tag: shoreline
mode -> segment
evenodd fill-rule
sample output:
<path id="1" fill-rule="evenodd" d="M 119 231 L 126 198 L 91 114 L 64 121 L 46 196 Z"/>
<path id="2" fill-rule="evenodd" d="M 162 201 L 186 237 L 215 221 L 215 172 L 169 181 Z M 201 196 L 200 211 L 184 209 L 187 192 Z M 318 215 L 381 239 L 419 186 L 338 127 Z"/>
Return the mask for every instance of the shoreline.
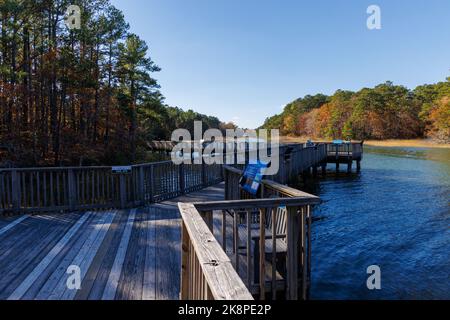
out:
<path id="1" fill-rule="evenodd" d="M 450 149 L 450 143 L 439 143 L 435 141 L 424 139 L 414 139 L 410 140 L 402 139 L 396 140 L 398 139 L 391 139 L 389 140 L 382 140 L 378 141 L 374 140 L 369 140 L 364 142 L 364 145 L 375 147 L 404 147 L 427 148 Z"/>
<path id="2" fill-rule="evenodd" d="M 364 146 L 379 147 L 404 147 L 425 148 L 450 149 L 450 143 L 441 143 L 428 139 L 388 139 L 386 140 L 368 140 L 364 142 Z M 304 137 L 280 137 L 280 141 L 288 143 L 299 142 L 305 143 L 309 139 Z M 315 140 L 323 140 L 321 139 L 312 139 Z"/>

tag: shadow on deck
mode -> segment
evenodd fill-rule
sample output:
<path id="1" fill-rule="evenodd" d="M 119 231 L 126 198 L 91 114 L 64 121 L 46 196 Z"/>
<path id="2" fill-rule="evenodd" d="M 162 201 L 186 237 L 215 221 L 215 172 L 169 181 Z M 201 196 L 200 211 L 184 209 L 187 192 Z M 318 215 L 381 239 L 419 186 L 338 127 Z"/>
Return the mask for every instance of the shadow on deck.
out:
<path id="1" fill-rule="evenodd" d="M 143 208 L 128 210 L 25 216 L 13 218 L 0 218 L 0 300 L 12 299 L 43 300 L 174 300 L 179 298 L 180 285 L 181 251 L 180 245 L 181 235 L 181 221 L 177 203 L 223 200 L 225 187 L 221 184 L 175 199 Z M 80 290 L 72 289 L 66 284 L 73 285 L 78 273 L 81 280 Z"/>

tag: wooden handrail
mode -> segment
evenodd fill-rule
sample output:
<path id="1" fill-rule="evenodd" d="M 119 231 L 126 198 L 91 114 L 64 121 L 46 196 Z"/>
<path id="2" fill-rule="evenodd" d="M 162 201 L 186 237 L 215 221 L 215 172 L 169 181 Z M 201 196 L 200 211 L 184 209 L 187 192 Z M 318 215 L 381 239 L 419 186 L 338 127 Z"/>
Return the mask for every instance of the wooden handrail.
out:
<path id="1" fill-rule="evenodd" d="M 183 222 L 182 264 L 181 287 L 180 299 L 185 300 L 253 300 L 252 296 L 243 282 L 233 267 L 232 263 L 215 238 L 194 205 L 187 203 L 179 203 L 179 207 Z"/>
<path id="2" fill-rule="evenodd" d="M 270 189 L 275 190 L 286 197 L 294 197 L 292 198 L 298 197 L 302 198 L 304 197 L 314 199 L 320 201 L 318 197 L 283 184 L 277 182 L 272 180 L 265 179 L 262 181 L 263 189 Z M 224 164 L 224 169 L 225 171 L 233 174 L 237 177 L 243 175 L 243 170 L 230 166 Z"/>
<path id="3" fill-rule="evenodd" d="M 320 203 L 320 198 L 314 196 L 310 197 L 281 198 L 248 199 L 237 201 L 219 201 L 205 202 L 193 203 L 196 208 L 201 211 L 222 210 L 231 209 L 235 210 L 239 209 L 260 208 L 266 208 L 284 206 L 297 206 L 312 205 L 316 205 Z"/>
<path id="4" fill-rule="evenodd" d="M 265 188 L 269 188 L 275 190 L 276 190 L 282 194 L 289 197 L 306 197 L 320 201 L 321 200 L 317 197 L 308 193 L 299 190 L 279 183 L 271 180 L 262 180 L 263 184 Z"/>

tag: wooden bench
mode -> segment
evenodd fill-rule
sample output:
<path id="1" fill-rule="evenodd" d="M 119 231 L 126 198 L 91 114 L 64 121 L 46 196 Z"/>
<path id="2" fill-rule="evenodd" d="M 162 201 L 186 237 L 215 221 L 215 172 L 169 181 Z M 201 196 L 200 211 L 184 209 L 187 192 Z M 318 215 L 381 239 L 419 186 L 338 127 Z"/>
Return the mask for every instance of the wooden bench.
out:
<path id="1" fill-rule="evenodd" d="M 277 240 L 276 241 L 276 251 L 287 251 L 286 238 L 287 219 L 286 221 L 287 213 L 285 207 L 278 207 L 276 215 L 276 226 L 275 228 Z M 273 250 L 272 245 L 272 214 L 269 210 L 266 214 L 265 232 L 266 236 L 266 253 L 270 254 Z M 243 223 L 238 225 L 239 240 L 240 244 L 239 249 L 246 248 L 247 238 L 247 225 Z M 251 226 L 251 235 L 253 242 L 257 241 L 259 244 L 259 237 L 260 231 L 258 222 Z M 259 212 L 254 212 L 252 219 L 259 216 Z M 244 212 L 235 212 L 238 214 L 247 214 Z"/>
<path id="2" fill-rule="evenodd" d="M 266 221 L 265 226 L 265 256 L 270 268 L 271 268 L 272 256 L 274 253 L 277 255 L 276 260 L 277 262 L 275 267 L 277 271 L 277 277 L 283 278 L 286 273 L 286 264 L 287 244 L 286 240 L 287 226 L 287 211 L 286 207 L 280 207 L 276 209 L 276 222 L 275 233 L 276 239 L 275 244 L 276 248 L 273 248 L 272 230 L 272 214 L 271 210 L 267 210 L 265 220 Z M 259 282 L 259 266 L 260 244 L 260 233 L 259 224 L 255 223 L 252 227 L 251 231 L 253 259 L 253 263 L 255 267 L 254 278 L 255 283 Z M 238 224 L 239 246 L 238 250 L 246 249 L 247 243 L 247 224 Z M 252 219 L 256 219 L 259 215 L 259 212 L 254 212 Z M 236 212 L 234 214 L 242 214 L 244 213 Z"/>
<path id="3" fill-rule="evenodd" d="M 287 229 L 287 210 L 284 206 L 276 209 L 276 258 L 275 273 L 277 286 L 275 291 L 280 292 L 286 291 L 286 267 L 287 245 L 286 239 Z M 234 215 L 239 214 L 237 219 L 238 243 L 239 270 L 238 272 L 242 279 L 247 279 L 247 236 L 246 211 L 227 210 L 228 216 L 232 219 L 227 219 L 227 229 L 234 229 Z M 252 284 L 248 284 L 248 289 L 254 294 L 259 294 L 260 289 L 259 280 L 260 239 L 259 218 L 259 211 L 251 212 L 251 242 L 250 249 L 252 257 L 251 262 L 252 266 L 250 268 L 252 272 L 251 276 Z M 265 216 L 265 233 L 266 237 L 265 246 L 266 270 L 266 292 L 272 292 L 272 255 L 274 251 L 272 236 L 272 215 L 269 209 Z M 222 226 L 223 221 L 219 216 L 218 211 L 213 220 L 214 231 L 219 242 L 223 247 Z M 236 259 L 235 238 L 228 237 L 226 247 L 230 250 L 227 254 L 233 259 Z"/>

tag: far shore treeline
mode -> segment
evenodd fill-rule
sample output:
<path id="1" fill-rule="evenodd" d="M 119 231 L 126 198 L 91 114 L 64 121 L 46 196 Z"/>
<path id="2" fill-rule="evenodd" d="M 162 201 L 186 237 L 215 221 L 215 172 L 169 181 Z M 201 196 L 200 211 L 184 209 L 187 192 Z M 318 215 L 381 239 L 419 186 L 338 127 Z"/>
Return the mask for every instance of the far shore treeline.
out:
<path id="1" fill-rule="evenodd" d="M 267 119 L 262 127 L 268 129 L 279 128 L 282 135 L 288 136 L 305 137 L 324 139 L 333 139 L 338 138 L 363 140 L 370 139 L 380 140 L 387 139 L 405 139 L 430 138 L 440 142 L 450 142 L 450 76 L 447 81 L 429 85 L 422 85 L 412 90 L 400 85 L 394 85 L 391 81 L 379 85 L 374 88 L 365 88 L 357 92 L 338 90 L 332 97 L 321 94 L 305 96 L 287 105 L 282 113 Z"/>
<path id="2" fill-rule="evenodd" d="M 159 86 L 152 74 L 161 70 L 150 58 L 148 46 L 138 35 L 131 34 L 123 13 L 110 4 L 108 0 L 0 0 L 0 167 L 11 166 L 93 165 L 126 164 L 151 160 L 145 145 L 145 141 L 170 139 L 172 131 L 177 128 L 191 128 L 195 119 L 203 121 L 204 129 L 233 127 L 233 124 L 223 124 L 216 118 L 165 105 Z M 69 30 L 64 23 L 64 15 L 69 5 L 78 5 L 82 9 L 81 30 Z"/>

